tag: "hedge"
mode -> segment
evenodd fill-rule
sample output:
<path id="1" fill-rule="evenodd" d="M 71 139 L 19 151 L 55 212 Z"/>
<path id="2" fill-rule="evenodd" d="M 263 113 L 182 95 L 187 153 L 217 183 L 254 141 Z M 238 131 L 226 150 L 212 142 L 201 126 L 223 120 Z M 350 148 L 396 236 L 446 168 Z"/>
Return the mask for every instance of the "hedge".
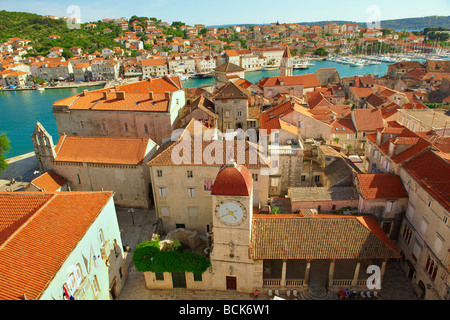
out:
<path id="1" fill-rule="evenodd" d="M 200 274 L 207 270 L 210 265 L 210 263 L 205 257 L 191 252 L 169 251 L 160 251 L 158 241 L 145 241 L 137 246 L 134 252 L 133 261 L 137 271 L 142 272 L 152 272 L 156 273 L 167 272 L 190 272 Z"/>

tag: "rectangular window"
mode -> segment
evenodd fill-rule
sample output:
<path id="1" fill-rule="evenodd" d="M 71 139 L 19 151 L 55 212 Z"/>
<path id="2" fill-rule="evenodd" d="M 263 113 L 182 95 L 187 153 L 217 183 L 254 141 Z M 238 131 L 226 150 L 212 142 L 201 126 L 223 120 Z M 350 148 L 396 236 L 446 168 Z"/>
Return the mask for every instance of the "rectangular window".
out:
<path id="1" fill-rule="evenodd" d="M 314 176 L 315 183 L 316 182 L 320 182 L 320 177 L 321 176 L 318 175 Z"/>
<path id="2" fill-rule="evenodd" d="M 193 171 L 189 170 L 187 170 L 187 178 L 192 178 L 193 176 Z"/>
<path id="3" fill-rule="evenodd" d="M 98 280 L 96 275 L 95 274 L 92 281 L 93 285 L 94 295 L 97 296 L 97 294 L 98 294 L 100 290 Z"/>
<path id="4" fill-rule="evenodd" d="M 104 131 L 105 133 L 106 129 L 105 125 L 102 121 L 101 126 L 102 131 Z"/>
<path id="5" fill-rule="evenodd" d="M 306 181 L 306 176 L 305 175 L 301 175 L 301 180 L 302 182 Z"/>
<path id="6" fill-rule="evenodd" d="M 386 212 L 393 212 L 394 205 L 394 201 L 388 201 L 386 205 Z"/>
<path id="7" fill-rule="evenodd" d="M 83 132 L 84 130 L 85 126 L 84 128 L 84 122 L 82 121 L 80 121 L 80 127 Z"/>
<path id="8" fill-rule="evenodd" d="M 162 177 L 163 175 L 162 170 L 157 170 L 157 177 Z"/>
<path id="9" fill-rule="evenodd" d="M 155 280 L 162 281 L 164 280 L 164 274 L 162 273 L 155 273 Z"/>
<path id="10" fill-rule="evenodd" d="M 128 127 L 127 123 L 124 123 L 124 131 L 127 132 L 128 132 Z"/>
<path id="11" fill-rule="evenodd" d="M 391 230 L 392 224 L 391 222 L 383 222 L 382 225 L 382 229 L 385 233 L 385 234 L 389 235 Z"/>
<path id="12" fill-rule="evenodd" d="M 257 182 L 258 180 L 258 174 L 252 174 L 253 181 Z"/>
<path id="13" fill-rule="evenodd" d="M 278 187 L 279 178 L 272 178 L 271 181 L 271 186 L 274 187 Z"/>
<path id="14" fill-rule="evenodd" d="M 159 188 L 159 193 L 160 197 L 166 197 L 166 188 Z"/>
<path id="15" fill-rule="evenodd" d="M 410 229 L 408 224 L 406 223 L 405 222 L 404 228 L 402 234 L 402 236 L 407 244 L 409 244 L 411 239 L 412 234 L 412 230 Z"/>
<path id="16" fill-rule="evenodd" d="M 148 126 L 147 124 L 144 124 L 144 131 L 145 133 L 149 133 Z"/>
<path id="17" fill-rule="evenodd" d="M 80 176 L 81 175 L 77 174 L 78 182 L 78 184 L 81 184 L 81 181 Z"/>
<path id="18" fill-rule="evenodd" d="M 194 281 L 197 282 L 201 282 L 202 280 L 202 274 L 198 274 L 194 273 L 193 276 L 194 274 Z"/>
<path id="19" fill-rule="evenodd" d="M 189 193 L 189 195 L 192 199 L 193 198 L 196 196 L 195 189 L 196 188 L 190 188 L 188 189 Z"/>

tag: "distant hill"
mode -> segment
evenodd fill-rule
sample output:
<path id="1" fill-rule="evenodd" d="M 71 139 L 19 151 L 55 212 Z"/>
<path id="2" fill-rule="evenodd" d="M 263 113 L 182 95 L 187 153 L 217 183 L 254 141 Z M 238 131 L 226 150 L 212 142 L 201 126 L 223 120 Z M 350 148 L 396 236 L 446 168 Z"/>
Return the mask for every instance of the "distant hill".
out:
<path id="1" fill-rule="evenodd" d="M 36 54 L 47 54 L 50 48 L 56 46 L 64 48 L 69 48 L 75 46 L 79 47 L 86 51 L 91 52 L 107 47 L 111 48 L 115 46 L 120 46 L 113 40 L 123 31 L 118 27 L 111 23 L 107 23 L 97 22 L 97 28 L 90 30 L 86 30 L 83 23 L 80 29 L 69 29 L 65 21 L 45 18 L 40 15 L 26 12 L 13 12 L 2 10 L 0 13 L 0 43 L 7 41 L 10 38 L 24 38 L 30 40 Z M 54 40 L 47 40 L 50 35 L 58 35 L 62 38 Z M 102 32 L 104 28 L 108 28 L 113 31 L 107 35 Z"/>
<path id="2" fill-rule="evenodd" d="M 388 28 L 396 30 L 413 30 L 420 31 L 426 28 L 435 27 L 441 27 L 446 29 L 450 29 L 450 16 L 427 16 L 429 17 L 407 18 L 403 19 L 385 20 L 381 20 L 381 28 Z M 350 23 L 358 24 L 361 27 L 367 27 L 367 22 L 360 22 L 340 20 L 331 20 L 327 21 L 303 22 L 298 22 L 298 24 L 316 26 L 323 26 L 330 23 L 335 23 L 339 25 Z M 235 26 L 233 25 L 229 25 L 207 26 L 210 27 L 224 27 Z M 241 25 L 263 25 L 261 24 L 238 24 Z"/>

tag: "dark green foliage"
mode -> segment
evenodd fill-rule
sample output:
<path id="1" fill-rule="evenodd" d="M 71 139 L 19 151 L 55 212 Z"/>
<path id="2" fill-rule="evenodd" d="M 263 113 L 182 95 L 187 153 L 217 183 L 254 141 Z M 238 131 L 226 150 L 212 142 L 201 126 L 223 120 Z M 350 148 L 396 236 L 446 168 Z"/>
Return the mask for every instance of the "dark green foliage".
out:
<path id="1" fill-rule="evenodd" d="M 0 173 L 4 171 L 8 166 L 7 162 L 6 161 L 6 156 L 10 148 L 10 141 L 6 135 L 5 133 L 1 133 L 0 131 Z"/>
<path id="2" fill-rule="evenodd" d="M 87 23 L 80 25 L 80 29 L 69 29 L 65 21 L 46 18 L 36 14 L 21 12 L 10 12 L 4 10 L 0 12 L 0 43 L 5 42 L 14 37 L 30 40 L 33 47 L 32 55 L 45 55 L 49 53 L 49 49 L 56 46 L 68 49 L 72 47 L 80 47 L 85 52 L 91 53 L 104 48 L 121 47 L 114 39 L 118 37 L 122 32 L 120 27 L 111 22 L 106 23 L 99 21 L 96 28 L 92 29 L 85 29 Z M 48 41 L 47 37 L 52 35 L 58 35 L 62 38 Z M 113 31 L 108 34 L 103 34 L 104 28 L 108 28 Z"/>
<path id="3" fill-rule="evenodd" d="M 158 241 L 145 241 L 136 247 L 133 257 L 133 261 L 137 271 L 142 272 L 153 272 L 157 273 L 164 272 L 191 272 L 201 274 L 210 266 L 210 262 L 206 258 L 194 253 L 188 252 L 182 252 L 174 250 L 170 251 L 160 251 Z"/>

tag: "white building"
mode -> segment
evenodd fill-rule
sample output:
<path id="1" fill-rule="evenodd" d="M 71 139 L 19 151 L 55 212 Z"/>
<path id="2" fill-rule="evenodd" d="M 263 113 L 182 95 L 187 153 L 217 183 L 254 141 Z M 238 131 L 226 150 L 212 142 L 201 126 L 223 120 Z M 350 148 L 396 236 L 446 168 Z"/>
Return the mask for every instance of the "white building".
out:
<path id="1" fill-rule="evenodd" d="M 127 277 L 124 255 L 119 227 L 113 202 L 113 192 L 59 192 L 55 193 L 37 192 L 18 192 L 12 193 L 0 192 L 0 201 L 2 205 L 2 213 L 10 223 L 0 228 L 0 278 L 5 280 L 0 281 L 0 300 L 108 300 L 119 295 Z"/>

